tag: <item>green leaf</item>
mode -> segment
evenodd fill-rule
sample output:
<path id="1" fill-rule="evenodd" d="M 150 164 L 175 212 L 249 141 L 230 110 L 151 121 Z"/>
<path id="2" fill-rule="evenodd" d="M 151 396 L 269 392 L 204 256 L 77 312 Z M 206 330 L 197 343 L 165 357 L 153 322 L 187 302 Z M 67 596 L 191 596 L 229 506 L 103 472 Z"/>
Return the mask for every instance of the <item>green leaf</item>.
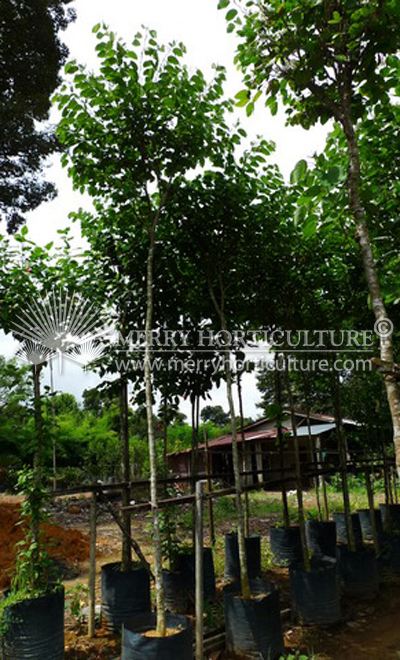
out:
<path id="1" fill-rule="evenodd" d="M 242 90 L 235 94 L 235 98 L 239 100 L 244 100 L 247 102 L 250 98 L 250 94 L 248 90 Z"/>
<path id="2" fill-rule="evenodd" d="M 226 20 L 229 21 L 233 20 L 237 14 L 238 13 L 236 9 L 232 9 L 228 11 L 226 15 Z"/>
<path id="3" fill-rule="evenodd" d="M 293 170 L 290 175 L 290 181 L 292 184 L 296 184 L 300 182 L 302 180 L 306 173 L 308 168 L 307 163 L 304 159 L 301 159 L 295 166 Z"/>
<path id="4" fill-rule="evenodd" d="M 315 216 L 311 216 L 303 226 L 302 231 L 304 238 L 309 238 L 315 234 L 317 230 L 317 220 Z"/>
<path id="5" fill-rule="evenodd" d="M 95 25 L 92 29 L 93 34 L 94 33 L 97 33 L 99 30 L 101 26 L 101 24 L 99 23 Z"/>
<path id="6" fill-rule="evenodd" d="M 306 210 L 305 206 L 298 206 L 295 211 L 294 216 L 294 224 L 296 227 L 303 222 L 304 219 L 306 215 Z"/>
<path id="7" fill-rule="evenodd" d="M 246 115 L 249 117 L 253 114 L 254 110 L 254 103 L 251 101 L 247 104 L 246 109 Z"/>
<path id="8" fill-rule="evenodd" d="M 276 116 L 278 109 L 278 102 L 276 97 L 274 96 L 270 96 L 272 97 L 269 97 L 266 103 L 266 104 L 269 108 L 272 116 Z"/>
<path id="9" fill-rule="evenodd" d="M 229 6 L 230 2 L 230 0 L 219 0 L 219 2 L 217 8 L 220 9 L 224 9 Z"/>
<path id="10" fill-rule="evenodd" d="M 28 233 L 28 228 L 25 224 L 21 229 L 21 234 L 22 236 L 26 236 Z"/>
<path id="11" fill-rule="evenodd" d="M 335 11 L 334 10 L 332 19 L 327 22 L 330 24 L 337 24 L 341 22 L 341 16 L 338 11 Z"/>
<path id="12" fill-rule="evenodd" d="M 340 174 L 340 170 L 338 166 L 331 166 L 326 175 L 327 180 L 332 184 L 336 184 L 339 180 Z"/>

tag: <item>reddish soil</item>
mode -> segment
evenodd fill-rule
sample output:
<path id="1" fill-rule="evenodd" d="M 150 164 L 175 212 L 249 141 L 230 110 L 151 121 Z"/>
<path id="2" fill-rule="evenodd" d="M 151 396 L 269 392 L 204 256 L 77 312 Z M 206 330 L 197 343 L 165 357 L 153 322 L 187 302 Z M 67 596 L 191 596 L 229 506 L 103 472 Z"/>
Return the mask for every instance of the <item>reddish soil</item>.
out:
<path id="1" fill-rule="evenodd" d="M 47 523 L 42 526 L 45 540 L 49 543 L 49 556 L 69 566 L 78 567 L 79 563 L 86 561 L 89 556 L 89 544 L 88 535 L 80 531 L 72 529 L 65 529 L 58 525 Z M 18 548 L 17 543 L 23 539 L 23 527 L 18 524 L 20 515 L 20 506 L 15 503 L 1 503 L 0 508 L 0 589 L 8 588 L 10 581 L 10 574 L 14 565 Z"/>

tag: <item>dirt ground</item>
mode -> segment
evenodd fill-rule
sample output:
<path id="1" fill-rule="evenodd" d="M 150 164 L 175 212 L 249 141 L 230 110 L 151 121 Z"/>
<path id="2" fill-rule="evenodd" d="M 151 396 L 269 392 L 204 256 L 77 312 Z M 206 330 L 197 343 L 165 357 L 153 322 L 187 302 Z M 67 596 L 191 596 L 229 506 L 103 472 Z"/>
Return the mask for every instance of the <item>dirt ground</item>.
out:
<path id="1" fill-rule="evenodd" d="M 315 654 L 315 660 L 400 660 L 400 579 L 387 574 L 383 576 L 379 596 L 372 602 L 343 601 L 343 623 L 335 629 L 324 631 L 311 627 L 300 627 L 291 620 L 288 575 L 287 569 L 273 569 L 266 572 L 264 576 L 278 583 L 281 593 L 281 603 L 285 613 L 284 620 L 285 645 L 289 653 Z M 50 554 L 62 565 L 66 578 L 64 582 L 68 594 L 78 585 L 87 585 L 88 573 L 89 539 L 88 535 L 89 503 L 84 499 L 66 501 L 58 500 L 51 510 L 51 522 L 44 526 L 45 535 L 51 542 Z M 113 660 L 120 656 L 120 639 L 103 628 L 97 627 L 95 639 L 87 639 L 85 617 L 72 617 L 67 608 L 66 621 L 66 660 Z M 15 544 L 21 539 L 22 529 L 17 525 L 19 508 L 17 499 L 0 496 L 0 588 L 4 589 L 9 583 L 9 573 L 15 559 Z M 97 603 L 100 603 L 100 565 L 118 559 L 120 554 L 121 537 L 118 529 L 104 509 L 100 509 L 97 538 L 97 574 L 96 587 Z M 147 557 L 151 558 L 150 538 L 147 529 L 148 521 L 144 518 L 133 520 L 133 534 Z M 265 543 L 265 534 L 270 524 L 270 520 L 262 520 L 259 525 L 253 518 L 251 530 L 261 532 Z M 213 660 L 228 659 L 227 654 L 213 654 Z M 218 584 L 219 592 L 224 582 L 220 580 Z M 221 532 L 226 530 L 224 524 Z"/>

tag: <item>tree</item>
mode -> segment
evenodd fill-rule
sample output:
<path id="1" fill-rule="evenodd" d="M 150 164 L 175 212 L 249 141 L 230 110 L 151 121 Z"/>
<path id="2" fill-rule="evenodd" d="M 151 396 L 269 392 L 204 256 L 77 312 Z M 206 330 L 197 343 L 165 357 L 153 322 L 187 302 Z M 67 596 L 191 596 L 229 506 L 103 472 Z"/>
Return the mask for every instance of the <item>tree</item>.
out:
<path id="1" fill-rule="evenodd" d="M 130 232 L 138 237 L 138 243 L 120 241 L 112 246 L 122 258 L 127 253 L 131 258 L 138 251 L 144 254 L 142 277 L 133 289 L 126 289 L 125 272 L 118 271 L 129 305 L 139 291 L 145 314 L 145 344 L 144 367 L 151 484 L 151 504 L 153 520 L 157 611 L 157 629 L 160 635 L 165 635 L 165 611 L 162 578 L 162 563 L 157 491 L 157 461 L 153 409 L 152 354 L 151 340 L 157 296 L 155 279 L 158 245 L 169 238 L 162 231 L 169 201 L 179 187 L 183 176 L 217 152 L 219 147 L 218 131 L 228 104 L 221 101 L 224 72 L 219 69 L 213 82 L 209 86 L 200 71 L 189 72 L 182 62 L 185 48 L 174 42 L 166 48 L 157 43 L 154 30 L 135 37 L 132 48 L 127 47 L 103 26 L 98 25 L 94 28 L 98 38 L 97 52 L 101 60 L 100 75 L 90 74 L 75 63 L 67 64 L 67 72 L 74 76 L 74 84 L 64 86 L 57 98 L 63 115 L 56 134 L 68 150 L 64 159 L 75 186 L 92 194 L 97 213 L 104 219 L 108 217 L 116 230 Z M 131 318 L 126 315 L 124 327 L 128 332 Z M 91 229 L 96 232 L 97 223 Z"/>
<path id="2" fill-rule="evenodd" d="M 380 355 L 384 368 L 383 376 L 391 412 L 397 465 L 400 477 L 400 390 L 395 373 L 391 324 L 382 295 L 366 213 L 360 192 L 362 166 L 357 135 L 357 122 L 368 115 L 372 107 L 378 103 L 390 105 L 390 91 L 398 85 L 399 60 L 396 56 L 400 45 L 400 6 L 391 0 L 337 0 L 301 0 L 258 2 L 251 0 L 246 5 L 246 12 L 241 18 L 236 8 L 228 11 L 229 31 L 236 29 L 242 40 L 237 49 L 237 60 L 245 72 L 245 80 L 249 90 L 258 89 L 252 100 L 248 89 L 237 95 L 241 105 L 247 105 L 247 112 L 251 113 L 256 99 L 266 90 L 268 106 L 275 114 L 279 97 L 286 107 L 288 122 L 308 128 L 318 121 L 325 122 L 332 118 L 343 131 L 348 159 L 347 200 L 360 250 L 372 308 L 377 324 L 382 330 L 380 337 Z M 229 0 L 220 0 L 219 8 L 229 6 Z M 318 190 L 309 196 L 318 195 Z"/>
<path id="3" fill-rule="evenodd" d="M 66 46 L 60 41 L 58 33 L 66 28 L 75 16 L 74 11 L 66 7 L 72 0 L 2 0 L 0 22 L 0 168 L 2 172 L 0 187 L 0 220 L 5 220 L 9 231 L 14 232 L 24 221 L 24 213 L 35 208 L 43 201 L 51 199 L 55 194 L 54 185 L 40 178 L 45 158 L 57 149 L 53 130 L 39 124 L 49 119 L 51 95 L 60 82 L 59 72 L 68 52 Z"/>
<path id="4" fill-rule="evenodd" d="M 205 422 L 210 421 L 217 426 L 224 426 L 228 424 L 230 419 L 229 414 L 224 412 L 222 406 L 218 405 L 213 406 L 211 405 L 207 405 L 202 408 L 200 416 L 202 421 Z"/>
<path id="5" fill-rule="evenodd" d="M 10 455 L 24 457 L 24 450 L 28 438 L 27 427 L 32 414 L 31 403 L 33 392 L 29 366 L 20 365 L 14 360 L 7 360 L 0 355 L 0 443 L 2 455 Z"/>

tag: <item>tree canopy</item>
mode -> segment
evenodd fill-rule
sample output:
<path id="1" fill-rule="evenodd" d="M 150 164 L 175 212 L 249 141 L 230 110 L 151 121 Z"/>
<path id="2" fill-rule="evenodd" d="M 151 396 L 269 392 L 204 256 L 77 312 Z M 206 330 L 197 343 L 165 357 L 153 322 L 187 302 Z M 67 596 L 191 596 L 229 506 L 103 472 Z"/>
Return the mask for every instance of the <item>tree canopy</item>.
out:
<path id="1" fill-rule="evenodd" d="M 53 129 L 43 123 L 49 118 L 52 94 L 60 82 L 60 70 L 68 53 L 66 46 L 60 41 L 59 34 L 75 17 L 73 10 L 67 7 L 72 0 L 2 0 L 0 10 L 0 169 L 2 173 L 0 184 L 0 220 L 6 221 L 9 232 L 14 232 L 24 221 L 24 213 L 35 208 L 42 202 L 55 196 L 55 187 L 41 177 L 44 159 L 57 148 Z"/>

